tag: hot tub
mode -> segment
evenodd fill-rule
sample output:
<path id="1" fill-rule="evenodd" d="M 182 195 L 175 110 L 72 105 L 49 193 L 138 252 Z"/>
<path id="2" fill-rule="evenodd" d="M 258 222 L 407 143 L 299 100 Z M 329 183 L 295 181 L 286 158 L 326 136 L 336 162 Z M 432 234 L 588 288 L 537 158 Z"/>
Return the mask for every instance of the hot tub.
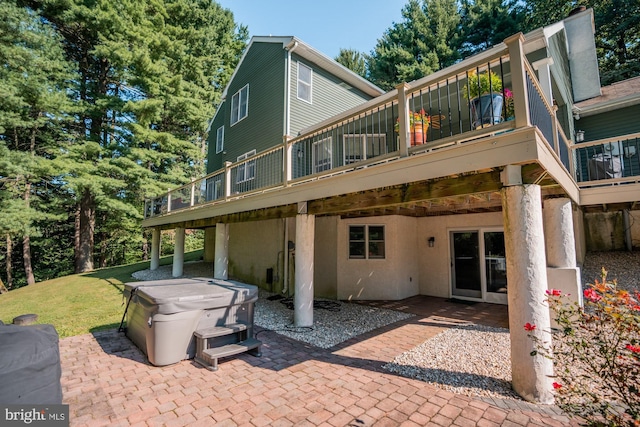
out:
<path id="1" fill-rule="evenodd" d="M 124 296 L 128 301 L 126 313 L 126 334 L 147 356 L 150 363 L 157 366 L 163 366 L 196 357 L 196 344 L 194 332 L 202 330 L 231 325 L 241 325 L 243 336 L 237 340 L 252 339 L 254 336 L 253 325 L 254 305 L 258 297 L 258 287 L 229 280 L 220 280 L 205 278 L 176 279 L 138 282 L 125 284 Z"/>

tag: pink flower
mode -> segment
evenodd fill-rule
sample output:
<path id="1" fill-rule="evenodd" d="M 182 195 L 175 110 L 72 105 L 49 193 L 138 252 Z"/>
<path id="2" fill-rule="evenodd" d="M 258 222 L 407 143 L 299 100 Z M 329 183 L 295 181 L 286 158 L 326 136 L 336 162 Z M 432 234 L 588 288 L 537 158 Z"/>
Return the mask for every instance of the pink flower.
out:
<path id="1" fill-rule="evenodd" d="M 627 350 L 629 350 L 634 353 L 640 353 L 640 345 L 637 345 L 627 344 L 626 347 Z"/>
<path id="2" fill-rule="evenodd" d="M 525 330 L 530 332 L 535 330 L 536 329 L 536 325 L 533 325 L 528 322 L 524 325 Z"/>
<path id="3" fill-rule="evenodd" d="M 593 289 L 587 289 L 585 290 L 584 291 L 584 297 L 588 300 L 592 302 L 596 302 L 602 299 L 602 297 Z"/>
<path id="4" fill-rule="evenodd" d="M 555 296 L 561 296 L 561 291 L 556 289 L 552 289 L 550 290 L 546 290 L 546 294 L 548 295 Z"/>
<path id="5" fill-rule="evenodd" d="M 511 90 L 507 88 L 505 88 L 504 91 L 504 96 L 507 98 L 512 98 L 513 96 L 513 94 Z"/>
<path id="6" fill-rule="evenodd" d="M 553 382 L 552 385 L 555 390 L 557 390 L 563 387 L 562 384 L 561 384 L 557 382 Z"/>

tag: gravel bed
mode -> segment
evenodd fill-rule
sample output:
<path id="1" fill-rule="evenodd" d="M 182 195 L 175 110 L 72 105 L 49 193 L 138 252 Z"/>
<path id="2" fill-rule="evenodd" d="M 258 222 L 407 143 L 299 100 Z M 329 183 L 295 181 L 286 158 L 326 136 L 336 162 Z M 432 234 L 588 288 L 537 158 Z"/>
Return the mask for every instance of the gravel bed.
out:
<path id="1" fill-rule="evenodd" d="M 293 326 L 293 310 L 289 308 L 293 301 L 284 299 L 272 300 L 268 298 L 278 296 L 265 291 L 259 290 L 259 299 L 255 306 L 255 312 L 254 323 L 257 325 L 293 339 L 327 349 L 354 337 L 401 320 L 413 317 L 412 314 L 391 310 L 331 300 L 318 299 L 314 300 L 313 328 L 297 328 Z"/>
<path id="2" fill-rule="evenodd" d="M 584 264 L 581 271 L 583 286 L 586 290 L 587 284 L 593 284 L 596 279 L 601 280 L 601 270 L 603 266 L 608 271 L 607 279 L 612 280 L 616 279 L 618 288 L 629 291 L 640 290 L 640 251 L 635 251 L 631 252 L 625 251 L 619 251 L 615 252 L 589 252 L 586 257 Z"/>
<path id="3" fill-rule="evenodd" d="M 471 324 L 446 330 L 409 351 L 405 352 L 383 367 L 390 372 L 427 382 L 436 387 L 456 393 L 471 396 L 488 396 L 502 398 L 520 398 L 512 391 L 511 384 L 510 338 L 508 329 Z"/>

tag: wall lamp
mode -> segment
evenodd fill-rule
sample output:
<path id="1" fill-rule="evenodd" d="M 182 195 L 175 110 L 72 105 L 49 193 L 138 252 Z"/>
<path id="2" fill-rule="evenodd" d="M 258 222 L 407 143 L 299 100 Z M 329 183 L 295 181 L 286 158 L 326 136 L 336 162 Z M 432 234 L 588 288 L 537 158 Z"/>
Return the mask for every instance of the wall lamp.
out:
<path id="1" fill-rule="evenodd" d="M 430 247 L 434 247 L 435 243 L 435 236 L 434 238 L 433 236 L 428 239 L 428 246 Z"/>
<path id="2" fill-rule="evenodd" d="M 580 130 L 577 130 L 575 136 L 576 143 L 577 142 L 584 142 L 584 131 Z"/>

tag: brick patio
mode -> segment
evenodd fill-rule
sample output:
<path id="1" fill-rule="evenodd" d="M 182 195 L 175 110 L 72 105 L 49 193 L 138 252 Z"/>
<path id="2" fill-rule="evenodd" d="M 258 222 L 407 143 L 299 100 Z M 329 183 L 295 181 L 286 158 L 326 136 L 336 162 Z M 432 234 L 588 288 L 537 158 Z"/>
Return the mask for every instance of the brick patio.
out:
<path id="1" fill-rule="evenodd" d="M 293 426 L 450 426 L 543 426 L 578 425 L 554 407 L 540 406 L 505 398 L 472 398 L 442 390 L 420 381 L 384 372 L 382 365 L 401 353 L 407 351 L 460 320 L 505 327 L 507 320 L 507 307 L 488 304 L 467 305 L 450 303 L 438 298 L 414 297 L 400 302 L 373 302 L 369 304 L 414 313 L 415 317 L 360 336 L 327 350 L 289 339 L 271 331 L 259 330 L 259 339 L 263 341 L 262 357 L 258 358 L 246 354 L 230 359 L 222 359 L 218 372 L 211 372 L 188 360 L 161 368 L 148 364 L 144 355 L 122 334 L 114 330 L 67 338 L 60 341 L 64 403 L 70 404 L 71 426 Z"/>

